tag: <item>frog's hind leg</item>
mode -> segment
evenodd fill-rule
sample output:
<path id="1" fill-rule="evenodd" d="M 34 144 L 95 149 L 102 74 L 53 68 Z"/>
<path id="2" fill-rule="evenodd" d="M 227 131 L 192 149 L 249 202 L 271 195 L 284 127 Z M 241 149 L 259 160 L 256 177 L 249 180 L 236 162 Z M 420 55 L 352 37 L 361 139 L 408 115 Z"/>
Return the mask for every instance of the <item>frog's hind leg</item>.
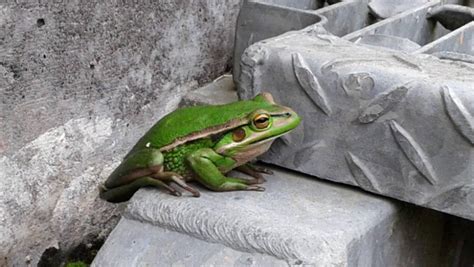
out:
<path id="1" fill-rule="evenodd" d="M 157 172 L 152 175 L 150 175 L 154 178 L 169 182 L 173 182 L 187 191 L 189 191 L 194 197 L 198 197 L 200 196 L 200 192 L 196 189 L 188 185 L 184 180 L 182 176 L 174 172 Z"/>
<path id="2" fill-rule="evenodd" d="M 136 191 L 141 187 L 150 186 L 167 189 L 172 195 L 181 196 L 181 193 L 169 185 L 173 183 L 182 188 L 190 192 L 195 196 L 199 196 L 199 192 L 195 189 L 187 185 L 182 177 L 175 173 L 169 172 L 164 172 L 163 163 L 163 156 L 158 149 L 150 148 L 145 148 L 136 152 L 129 154 L 110 176 L 100 190 L 100 197 L 105 200 L 112 202 L 119 202 L 126 201 L 131 198 Z"/>
<path id="3" fill-rule="evenodd" d="M 100 197 L 105 200 L 115 203 L 122 202 L 129 200 L 133 195 L 136 191 L 142 187 L 151 186 L 159 188 L 163 188 L 167 190 L 172 194 L 176 196 L 181 196 L 181 193 L 172 187 L 161 181 L 151 177 L 146 176 L 137 179 L 130 183 L 119 187 L 109 189 L 104 186 L 100 187 Z"/>

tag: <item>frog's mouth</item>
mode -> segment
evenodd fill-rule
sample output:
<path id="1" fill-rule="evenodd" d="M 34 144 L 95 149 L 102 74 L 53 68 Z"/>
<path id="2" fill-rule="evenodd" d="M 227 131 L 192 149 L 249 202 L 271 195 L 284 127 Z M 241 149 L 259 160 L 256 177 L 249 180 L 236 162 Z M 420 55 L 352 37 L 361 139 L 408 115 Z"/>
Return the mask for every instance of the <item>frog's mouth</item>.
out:
<path id="1" fill-rule="evenodd" d="M 292 130 L 288 130 L 288 131 L 282 133 L 278 135 L 272 137 L 259 140 L 257 140 L 253 142 L 252 142 L 248 145 L 258 145 L 263 144 L 268 142 L 273 141 L 278 138 L 286 134 Z"/>

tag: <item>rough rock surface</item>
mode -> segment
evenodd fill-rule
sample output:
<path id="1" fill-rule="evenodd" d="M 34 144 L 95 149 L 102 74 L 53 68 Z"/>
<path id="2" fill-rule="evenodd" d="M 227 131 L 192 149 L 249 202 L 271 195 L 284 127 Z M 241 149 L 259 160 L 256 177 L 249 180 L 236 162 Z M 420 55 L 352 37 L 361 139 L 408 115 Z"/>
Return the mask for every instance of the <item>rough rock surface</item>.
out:
<path id="1" fill-rule="evenodd" d="M 83 239 L 108 233 L 115 224 L 120 206 L 109 205 L 97 198 L 97 185 L 103 181 L 120 159 L 140 136 L 159 118 L 176 107 L 184 93 L 199 84 L 213 79 L 229 68 L 237 12 L 240 4 L 240 0 L 212 1 L 196 0 L 192 1 L 150 1 L 139 3 L 124 1 L 75 1 L 66 3 L 54 1 L 23 1 L 0 5 L 0 181 L 0 265 L 35 265 L 45 249 L 54 247 L 66 250 Z"/>
<path id="2" fill-rule="evenodd" d="M 154 188 L 139 190 L 131 200 L 123 219 L 107 240 L 95 259 L 93 266 L 152 266 L 158 262 L 166 266 L 177 265 L 221 266 L 224 261 L 226 266 L 280 266 L 285 263 L 294 265 L 325 266 L 433 266 L 456 248 L 452 247 L 442 250 L 444 219 L 443 214 L 375 196 L 350 187 L 313 179 L 303 174 L 273 168 L 275 174 L 267 177 L 266 192 L 211 192 L 200 187 L 202 194 L 200 198 L 186 197 L 175 197 Z"/>

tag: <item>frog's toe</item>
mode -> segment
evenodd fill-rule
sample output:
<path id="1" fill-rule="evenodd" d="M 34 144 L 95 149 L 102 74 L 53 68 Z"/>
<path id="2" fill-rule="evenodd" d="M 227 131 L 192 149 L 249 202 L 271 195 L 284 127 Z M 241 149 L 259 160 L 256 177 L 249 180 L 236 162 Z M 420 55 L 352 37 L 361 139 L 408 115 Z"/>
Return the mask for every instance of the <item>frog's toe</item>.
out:
<path id="1" fill-rule="evenodd" d="M 261 173 L 266 174 L 272 174 L 274 173 L 270 170 L 263 167 L 253 165 L 249 163 L 244 165 L 243 165 L 236 168 L 236 170 L 244 173 L 255 178 L 250 181 L 258 180 L 257 184 L 258 183 L 262 183 L 266 181 Z"/>
<path id="2" fill-rule="evenodd" d="M 100 193 L 106 192 L 108 189 L 102 182 L 101 184 L 99 184 L 98 188 Z"/>
<path id="3" fill-rule="evenodd" d="M 200 197 L 200 192 L 197 190 L 193 191 L 195 192 L 191 192 L 194 198 L 195 197 Z"/>
<path id="4" fill-rule="evenodd" d="M 196 189 L 190 186 L 185 182 L 181 176 L 176 175 L 172 175 L 170 179 L 173 182 L 185 190 L 189 192 L 194 196 L 192 197 L 200 197 L 200 192 Z"/>
<path id="5" fill-rule="evenodd" d="M 200 197 L 200 192 L 196 189 L 192 187 L 188 186 L 185 188 L 184 189 L 191 193 L 193 197 Z"/>
<path id="6" fill-rule="evenodd" d="M 251 185 L 257 184 L 261 184 L 267 181 L 263 178 L 263 176 L 260 177 L 248 180 L 245 181 L 246 184 Z"/>
<path id="7" fill-rule="evenodd" d="M 171 194 L 175 196 L 180 197 L 182 196 L 182 193 L 175 189 L 170 186 L 166 188 L 170 193 Z"/>
<path id="8" fill-rule="evenodd" d="M 255 170 L 256 171 L 262 173 L 268 174 L 269 175 L 273 175 L 274 173 L 271 169 L 263 167 L 258 166 L 254 166 Z"/>
<path id="9" fill-rule="evenodd" d="M 265 191 L 265 188 L 261 186 L 255 185 L 250 185 L 246 187 L 245 190 L 254 191 L 261 191 L 261 192 Z"/>
<path id="10" fill-rule="evenodd" d="M 269 175 L 273 175 L 275 173 L 273 171 L 267 168 L 263 168 L 262 172 Z"/>
<path id="11" fill-rule="evenodd" d="M 248 184 L 253 184 L 266 182 L 266 180 L 262 174 L 258 172 L 254 171 L 249 175 L 254 178 L 249 180 L 251 183 Z"/>
<path id="12" fill-rule="evenodd" d="M 185 190 L 191 193 L 193 197 L 200 197 L 200 193 L 199 190 L 196 189 L 190 186 L 183 181 L 181 184 L 176 183 Z"/>
<path id="13" fill-rule="evenodd" d="M 158 181 L 161 185 L 161 187 L 168 191 L 171 194 L 178 197 L 182 196 L 182 193 L 174 188 L 168 184 L 164 182 L 160 181 Z"/>

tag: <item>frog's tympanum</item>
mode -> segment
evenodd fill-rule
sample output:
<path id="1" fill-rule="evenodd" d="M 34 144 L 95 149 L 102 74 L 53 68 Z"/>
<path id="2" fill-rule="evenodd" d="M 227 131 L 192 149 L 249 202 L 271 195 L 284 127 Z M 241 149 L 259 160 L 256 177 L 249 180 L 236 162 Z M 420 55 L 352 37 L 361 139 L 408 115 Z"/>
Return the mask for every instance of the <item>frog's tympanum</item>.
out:
<path id="1" fill-rule="evenodd" d="M 196 106 L 179 109 L 165 116 L 159 121 L 145 134 L 125 157 L 123 161 L 109 177 L 101 189 L 100 197 L 111 202 L 119 202 L 128 200 L 139 188 L 147 186 L 162 187 L 177 196 L 181 195 L 180 191 L 171 186 L 172 183 L 195 196 L 200 196 L 199 191 L 190 186 L 186 182 L 194 180 L 214 191 L 249 190 L 263 191 L 265 189 L 258 185 L 265 181 L 261 173 L 270 173 L 267 169 L 251 165 L 250 161 L 268 150 L 274 140 L 295 128 L 300 122 L 300 118 L 292 109 L 276 104 L 269 93 L 261 93 L 251 100 L 239 101 L 223 105 Z M 236 169 L 253 177 L 253 179 L 232 178 L 224 176 L 232 169 Z"/>

